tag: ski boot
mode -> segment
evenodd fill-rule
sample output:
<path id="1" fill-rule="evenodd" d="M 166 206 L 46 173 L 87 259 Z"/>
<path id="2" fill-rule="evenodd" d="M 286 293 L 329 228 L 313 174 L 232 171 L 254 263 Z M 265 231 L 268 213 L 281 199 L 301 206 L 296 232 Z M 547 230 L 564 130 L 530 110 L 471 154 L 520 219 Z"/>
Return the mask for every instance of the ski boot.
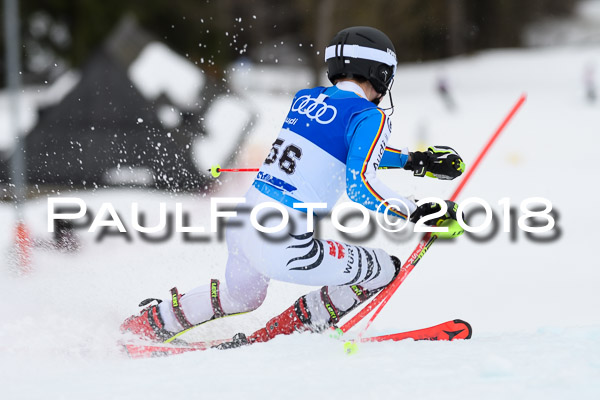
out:
<path id="1" fill-rule="evenodd" d="M 142 301 L 139 305 L 141 307 L 148 306 L 141 311 L 139 315 L 134 315 L 126 319 L 122 324 L 120 328 L 123 333 L 130 332 L 142 338 L 158 342 L 166 342 L 179 332 L 172 332 L 164 329 L 164 322 L 161 317 L 158 305 L 163 302 L 161 299 L 150 298 Z M 193 327 L 186 318 L 180 306 L 179 301 L 181 297 L 176 288 L 171 288 L 172 305 L 174 313 L 181 325 L 186 329 Z M 149 304 L 155 301 L 157 304 Z"/>

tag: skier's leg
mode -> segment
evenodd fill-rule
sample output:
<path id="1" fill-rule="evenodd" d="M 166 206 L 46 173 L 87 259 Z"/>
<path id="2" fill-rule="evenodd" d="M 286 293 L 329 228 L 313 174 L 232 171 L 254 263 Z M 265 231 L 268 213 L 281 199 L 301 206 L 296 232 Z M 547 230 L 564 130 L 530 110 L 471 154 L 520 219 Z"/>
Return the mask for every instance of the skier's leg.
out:
<path id="1" fill-rule="evenodd" d="M 268 322 L 264 328 L 256 332 L 247 339 L 253 341 L 265 341 L 276 335 L 305 330 L 318 331 L 332 325 L 341 317 L 381 288 L 390 283 L 399 270 L 401 265 L 399 260 L 382 250 L 346 244 L 330 240 L 315 239 L 313 233 L 302 231 L 306 226 L 306 214 L 289 208 L 290 223 L 289 232 L 270 235 L 261 233 L 256 230 L 248 230 L 246 238 L 250 240 L 239 244 L 251 265 L 263 275 L 278 280 L 314 286 L 326 285 L 321 289 L 310 293 L 300 298 L 286 310 Z M 270 220 L 265 226 L 276 225 L 279 221 Z M 260 220 L 260 212 L 257 219 Z"/>
<path id="2" fill-rule="evenodd" d="M 251 267 L 250 263 L 243 253 L 239 244 L 241 238 L 248 236 L 243 226 L 241 230 L 228 230 L 226 234 L 229 252 L 226 269 L 226 282 L 220 282 L 214 278 L 209 285 L 203 285 L 192 290 L 183 295 L 179 295 L 176 288 L 171 289 L 171 298 L 165 301 L 150 298 L 139 305 L 144 306 L 156 300 L 159 304 L 151 304 L 140 313 L 129 318 L 121 325 L 121 331 L 129 331 L 140 336 L 156 340 L 165 341 L 182 331 L 212 319 L 228 315 L 254 310 L 262 304 L 266 295 L 269 279 Z"/>
<path id="3" fill-rule="evenodd" d="M 197 287 L 183 295 L 179 295 L 176 288 L 171 289 L 171 298 L 164 301 L 156 299 L 147 299 L 139 305 L 148 306 L 137 315 L 131 316 L 121 326 L 121 331 L 129 331 L 139 336 L 158 341 L 165 341 L 182 331 L 209 320 L 233 314 L 250 311 L 259 307 L 264 300 L 267 291 L 268 279 L 249 267 L 246 260 L 242 256 L 229 254 L 227 268 L 227 281 L 222 283 L 215 279 L 211 280 L 210 284 Z M 158 304 L 150 304 L 153 300 L 157 300 Z"/>
<path id="4" fill-rule="evenodd" d="M 368 289 L 360 285 L 332 286 L 325 286 L 318 290 L 313 291 L 299 298 L 294 304 L 279 315 L 268 321 L 265 327 L 255 332 L 246 339 L 239 337 L 236 345 L 241 345 L 248 342 L 262 342 L 267 341 L 278 335 L 287 335 L 299 331 L 319 332 L 337 323 L 339 319 L 386 286 L 388 282 L 379 287 L 374 287 L 370 284 Z M 390 281 L 399 273 L 401 266 L 401 261 L 394 256 L 390 257 L 395 272 Z"/>
<path id="5" fill-rule="evenodd" d="M 313 232 L 306 232 L 307 224 L 307 215 L 300 211 L 288 208 L 289 222 L 285 231 L 270 234 L 260 232 L 255 229 L 247 229 L 246 241 L 239 243 L 241 248 L 252 266 L 263 275 L 280 281 L 313 286 L 341 286 L 360 285 L 368 289 L 380 288 L 390 282 L 395 272 L 393 263 L 389 255 L 383 250 L 347 244 L 331 240 L 315 239 Z M 276 226 L 282 218 L 265 220 L 264 227 Z M 264 209 L 257 214 L 257 221 L 263 216 Z"/>
<path id="6" fill-rule="evenodd" d="M 383 250 L 347 244 L 330 240 L 315 239 L 312 233 L 307 233 L 300 235 L 293 235 L 284 244 L 277 243 L 263 242 L 255 254 L 249 254 L 249 261 L 264 275 L 277 280 L 313 286 L 341 286 L 360 285 L 368 289 L 380 288 L 390 282 L 395 272 L 394 265 L 390 256 Z"/>
<path id="7" fill-rule="evenodd" d="M 226 271 L 226 278 L 225 282 L 213 279 L 209 285 L 203 285 L 191 290 L 180 298 L 179 303 L 189 325 L 174 312 L 175 308 L 166 302 L 160 304 L 160 314 L 164 321 L 165 329 L 176 332 L 202 323 L 209 320 L 225 316 L 254 310 L 262 304 L 266 296 L 269 279 L 265 277 L 250 267 L 248 261 L 242 255 L 229 253 Z"/>

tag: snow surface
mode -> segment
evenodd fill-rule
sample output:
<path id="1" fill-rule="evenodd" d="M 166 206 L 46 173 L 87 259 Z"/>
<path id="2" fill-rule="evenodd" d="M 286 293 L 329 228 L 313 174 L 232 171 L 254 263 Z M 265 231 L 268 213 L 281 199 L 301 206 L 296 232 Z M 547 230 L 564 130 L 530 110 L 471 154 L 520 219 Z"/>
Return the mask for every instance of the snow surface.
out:
<path id="1" fill-rule="evenodd" d="M 79 229 L 81 248 L 76 254 L 34 249 L 30 274 L 19 273 L 10 252 L 15 214 L 11 205 L 0 204 L 0 248 L 6 250 L 0 270 L 0 298 L 4 305 L 0 328 L 0 386 L 5 399 L 160 399 L 188 397 L 229 399 L 305 398 L 518 399 L 599 399 L 600 395 L 600 266 L 596 254 L 594 229 L 600 222 L 595 200 L 600 193 L 595 172 L 600 129 L 600 104 L 585 101 L 582 73 L 589 61 L 600 65 L 600 46 L 535 50 L 498 50 L 447 61 L 400 66 L 395 84 L 392 146 L 418 148 L 423 143 L 452 145 L 470 166 L 485 142 L 521 94 L 526 91 L 528 99 L 465 188 L 459 200 L 476 196 L 488 201 L 499 217 L 501 209 L 496 202 L 507 196 L 516 207 L 525 198 L 537 196 L 548 198 L 559 213 L 560 238 L 547 244 L 535 243 L 519 231 L 513 243 L 507 233 L 498 232 L 493 240 L 480 244 L 464 236 L 451 243 L 436 242 L 368 331 L 373 334 L 416 329 L 459 317 L 472 323 L 473 339 L 460 342 L 400 342 L 363 344 L 353 357 L 343 354 L 342 344 L 320 335 L 294 335 L 263 344 L 226 352 L 214 350 L 161 359 L 131 360 L 120 353 L 115 343 L 119 339 L 118 326 L 124 318 L 137 311 L 137 302 L 148 297 L 165 297 L 174 284 L 183 292 L 224 274 L 226 245 L 212 236 L 203 242 L 185 243 L 180 235 L 162 243 L 146 243 L 133 231 L 130 241 L 111 235 L 98 242 L 96 236 Z M 162 200 L 172 213 L 178 201 L 191 216 L 190 224 L 208 226 L 210 196 L 242 196 L 252 179 L 251 174 L 223 175 L 222 183 L 210 195 L 172 194 L 129 189 L 53 193 L 52 196 L 82 196 L 95 214 L 103 202 L 111 202 L 131 230 L 131 202 L 140 202 L 140 209 L 149 214 L 147 225 L 158 222 L 157 210 Z M 289 106 L 290 95 L 245 91 L 260 115 L 236 166 L 256 166 L 264 158 Z M 264 305 L 253 313 L 212 322 L 191 333 L 194 338 L 226 337 L 237 331 L 252 332 L 310 288 L 273 281 Z M 402 194 L 449 196 L 458 183 L 415 178 L 400 171 L 382 171 L 381 179 Z M 27 222 L 35 239 L 48 239 L 46 194 L 26 205 Z M 406 243 L 378 231 L 363 244 L 384 248 L 404 259 L 413 250 L 416 237 Z M 441 75 L 447 80 L 457 106 L 454 112 L 448 111 L 434 89 Z M 322 236 L 343 239 L 329 224 L 322 224 Z M 270 79 L 289 79 L 290 74 L 283 68 Z M 255 69 L 244 72 L 265 79 L 264 72 Z M 222 124 L 239 124 L 233 116 Z"/>

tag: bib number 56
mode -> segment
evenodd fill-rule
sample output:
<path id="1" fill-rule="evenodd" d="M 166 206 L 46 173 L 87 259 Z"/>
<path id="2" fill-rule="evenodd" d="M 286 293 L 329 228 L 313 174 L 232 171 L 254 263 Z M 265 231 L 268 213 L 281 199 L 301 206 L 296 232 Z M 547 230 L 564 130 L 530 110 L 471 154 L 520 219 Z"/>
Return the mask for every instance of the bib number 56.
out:
<path id="1" fill-rule="evenodd" d="M 265 160 L 264 163 L 268 165 L 272 164 L 278 161 L 280 169 L 289 175 L 295 173 L 296 163 L 302 156 L 302 150 L 298 146 L 291 144 L 282 149 L 284 142 L 282 139 L 276 139 L 272 146 L 269 154 Z"/>

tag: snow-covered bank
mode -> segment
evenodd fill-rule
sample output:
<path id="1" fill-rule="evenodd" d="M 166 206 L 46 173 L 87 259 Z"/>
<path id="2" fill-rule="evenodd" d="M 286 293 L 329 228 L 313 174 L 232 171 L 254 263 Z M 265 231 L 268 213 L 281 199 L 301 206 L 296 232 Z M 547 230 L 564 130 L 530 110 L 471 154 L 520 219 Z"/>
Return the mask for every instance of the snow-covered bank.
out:
<path id="1" fill-rule="evenodd" d="M 586 328 L 546 329 L 530 334 L 514 334 L 478 335 L 468 342 L 412 342 L 362 344 L 356 354 L 348 356 L 343 353 L 342 344 L 326 337 L 293 335 L 269 343 L 231 351 L 212 350 L 200 353 L 191 353 L 166 359 L 126 360 L 115 358 L 98 359 L 85 354 L 28 355 L 3 353 L 3 364 L 12 366 L 3 371 L 3 393 L 9 399 L 159 399 L 182 397 L 230 399 L 251 398 L 319 399 L 332 397 L 355 399 L 406 398 L 431 399 L 505 399 L 509 398 L 548 399 L 596 399 L 600 388 L 600 326 Z"/>

